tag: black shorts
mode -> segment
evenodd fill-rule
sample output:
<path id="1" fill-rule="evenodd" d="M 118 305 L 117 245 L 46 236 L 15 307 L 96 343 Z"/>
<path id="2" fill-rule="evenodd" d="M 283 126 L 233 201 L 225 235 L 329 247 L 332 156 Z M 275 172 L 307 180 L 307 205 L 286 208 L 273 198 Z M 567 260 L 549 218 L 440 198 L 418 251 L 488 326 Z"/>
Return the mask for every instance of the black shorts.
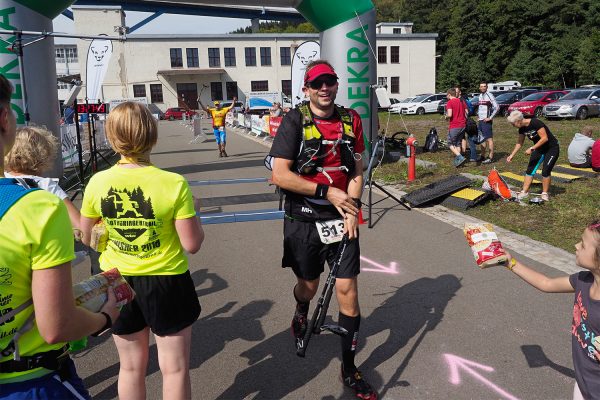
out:
<path id="1" fill-rule="evenodd" d="M 284 218 L 284 249 L 282 261 L 282 267 L 291 267 L 298 278 L 311 281 L 317 279 L 324 270 L 324 264 L 326 260 L 331 268 L 336 258 L 339 242 L 327 245 L 321 242 L 315 222 L 306 222 Z M 360 274 L 360 248 L 358 238 L 349 241 L 343 256 L 342 261 L 337 273 L 338 278 L 352 278 Z"/>
<path id="2" fill-rule="evenodd" d="M 546 178 L 551 176 L 551 172 L 558 159 L 560 153 L 558 145 L 548 149 L 543 153 L 536 149 L 531 153 L 529 163 L 526 171 L 526 175 L 534 176 L 541 164 L 542 167 L 542 177 Z"/>
<path id="3" fill-rule="evenodd" d="M 134 290 L 136 295 L 133 301 L 122 308 L 119 318 L 115 321 L 112 330 L 115 335 L 126 335 L 138 332 L 146 327 L 150 327 L 153 333 L 159 336 L 164 336 L 178 332 L 194 323 L 198 319 L 201 309 L 194 284 L 188 270 L 184 273 L 177 275 L 125 276 L 124 277 Z"/>

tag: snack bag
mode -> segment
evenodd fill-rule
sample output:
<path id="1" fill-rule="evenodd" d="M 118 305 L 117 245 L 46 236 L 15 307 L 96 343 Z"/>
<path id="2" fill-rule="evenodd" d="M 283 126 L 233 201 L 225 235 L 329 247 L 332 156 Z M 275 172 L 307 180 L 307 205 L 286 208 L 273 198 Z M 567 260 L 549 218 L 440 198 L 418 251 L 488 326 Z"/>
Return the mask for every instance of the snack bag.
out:
<path id="1" fill-rule="evenodd" d="M 103 252 L 106 248 L 108 240 L 108 231 L 101 219 L 93 227 L 91 232 L 90 243 L 90 247 L 94 250 L 98 252 Z"/>
<path id="2" fill-rule="evenodd" d="M 107 300 L 107 291 L 110 287 L 113 290 L 117 300 L 117 306 L 122 306 L 132 301 L 135 295 L 135 293 L 128 283 L 121 275 L 117 268 L 112 269 L 93 276 L 73 286 L 73 291 L 75 298 L 76 305 L 81 306 L 93 312 L 98 312 Z"/>
<path id="3" fill-rule="evenodd" d="M 464 229 L 465 236 L 472 251 L 477 264 L 480 268 L 484 268 L 495 265 L 504 263 L 507 261 L 507 257 L 502 245 L 493 229 L 491 224 L 465 224 Z"/>

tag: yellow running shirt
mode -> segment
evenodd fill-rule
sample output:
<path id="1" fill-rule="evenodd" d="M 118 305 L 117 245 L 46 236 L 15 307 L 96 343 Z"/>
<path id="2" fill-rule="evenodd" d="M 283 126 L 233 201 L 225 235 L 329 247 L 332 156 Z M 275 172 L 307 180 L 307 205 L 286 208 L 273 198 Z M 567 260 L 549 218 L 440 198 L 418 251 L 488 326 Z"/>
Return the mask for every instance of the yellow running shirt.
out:
<path id="1" fill-rule="evenodd" d="M 174 225 L 175 219 L 187 219 L 196 215 L 190 190 L 187 181 L 180 175 L 162 170 L 154 166 L 135 168 L 125 168 L 117 164 L 109 169 L 95 174 L 86 187 L 82 205 L 81 214 L 89 218 L 101 217 L 108 229 L 109 237 L 107 248 L 101 255 L 100 264 L 102 271 L 116 267 L 124 275 L 174 275 L 184 273 L 188 268 L 188 263 Z"/>
<path id="2" fill-rule="evenodd" d="M 224 126 L 225 119 L 226 115 L 233 107 L 234 103 L 229 107 L 224 107 L 219 110 L 220 109 L 212 108 L 208 108 L 209 111 L 213 120 L 213 127 L 216 128 L 223 126 Z"/>
<path id="3" fill-rule="evenodd" d="M 40 270 L 54 267 L 70 261 L 74 258 L 74 247 L 72 229 L 66 208 L 61 200 L 56 196 L 43 190 L 37 190 L 22 197 L 12 206 L 0 220 L 0 315 L 18 307 L 32 298 L 32 270 Z M 33 328 L 24 334 L 18 341 L 19 351 L 22 356 L 29 356 L 39 353 L 62 348 L 66 343 L 47 344 L 41 336 L 35 323 Z M 10 342 L 14 334 L 23 324 L 33 311 L 33 306 L 29 306 L 12 319 L 0 325 L 0 349 L 4 349 Z M 43 367 L 26 371 L 11 373 L 0 373 L 0 384 L 12 381 L 31 379 L 51 372 Z M 8 357 L 1 357 L 0 362 L 14 358 L 11 353 Z"/>

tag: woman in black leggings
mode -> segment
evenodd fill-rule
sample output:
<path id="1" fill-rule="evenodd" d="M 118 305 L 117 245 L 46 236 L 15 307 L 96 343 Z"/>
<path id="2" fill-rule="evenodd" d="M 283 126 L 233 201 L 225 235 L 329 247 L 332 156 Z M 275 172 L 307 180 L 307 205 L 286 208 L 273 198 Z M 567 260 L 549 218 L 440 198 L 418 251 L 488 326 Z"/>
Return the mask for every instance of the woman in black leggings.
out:
<path id="1" fill-rule="evenodd" d="M 551 172 L 559 156 L 559 145 L 558 141 L 545 124 L 536 118 L 525 119 L 521 112 L 516 110 L 511 113 L 507 119 L 513 126 L 519 129 L 519 135 L 517 141 L 513 150 L 507 158 L 507 162 L 511 162 L 515 154 L 519 151 L 523 144 L 526 136 L 533 141 L 533 146 L 529 147 L 525 152 L 530 158 L 525 177 L 522 190 L 517 196 L 520 199 L 527 197 L 534 176 L 541 165 L 542 172 L 542 188 L 541 199 L 545 201 L 549 200 L 549 192 L 551 180 Z"/>

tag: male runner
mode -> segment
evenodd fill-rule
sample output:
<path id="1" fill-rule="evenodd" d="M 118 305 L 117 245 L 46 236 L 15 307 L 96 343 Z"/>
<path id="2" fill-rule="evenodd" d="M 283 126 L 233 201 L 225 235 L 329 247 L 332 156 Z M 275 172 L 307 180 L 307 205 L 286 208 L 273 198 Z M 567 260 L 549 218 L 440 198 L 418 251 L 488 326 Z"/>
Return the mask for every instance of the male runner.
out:
<path id="1" fill-rule="evenodd" d="M 214 134 L 219 150 L 219 157 L 229 157 L 225 150 L 226 144 L 225 117 L 228 112 L 233 108 L 238 98 L 234 96 L 230 107 L 222 107 L 221 102 L 219 101 L 214 101 L 214 108 L 210 108 L 203 105 L 199 97 L 198 99 L 198 103 L 205 112 L 210 115 L 213 121 L 213 128 Z"/>
<path id="2" fill-rule="evenodd" d="M 297 278 L 293 293 L 297 303 L 292 323 L 292 332 L 299 346 L 306 330 L 309 305 L 318 288 L 320 275 L 324 270 L 324 262 L 333 263 L 341 240 L 342 233 L 348 233 L 349 240 L 337 276 L 335 288 L 339 306 L 339 325 L 348 331 L 348 335 L 341 337 L 342 357 L 341 374 L 344 384 L 353 389 L 359 398 L 372 400 L 377 398 L 377 394 L 363 378 L 354 363 L 360 320 L 357 277 L 360 271 L 360 254 L 357 216 L 361 203 L 360 198 L 363 185 L 361 154 L 364 150 L 363 134 L 361 120 L 354 110 L 336 106 L 334 102 L 338 91 L 338 78 L 332 66 L 324 60 L 315 60 L 308 65 L 305 73 L 303 90 L 310 101 L 301 104 L 285 115 L 273 143 L 270 154 L 273 158 L 273 182 L 286 192 L 285 206 L 283 267 L 291 267 Z M 338 236 L 332 242 L 331 236 Z"/>

